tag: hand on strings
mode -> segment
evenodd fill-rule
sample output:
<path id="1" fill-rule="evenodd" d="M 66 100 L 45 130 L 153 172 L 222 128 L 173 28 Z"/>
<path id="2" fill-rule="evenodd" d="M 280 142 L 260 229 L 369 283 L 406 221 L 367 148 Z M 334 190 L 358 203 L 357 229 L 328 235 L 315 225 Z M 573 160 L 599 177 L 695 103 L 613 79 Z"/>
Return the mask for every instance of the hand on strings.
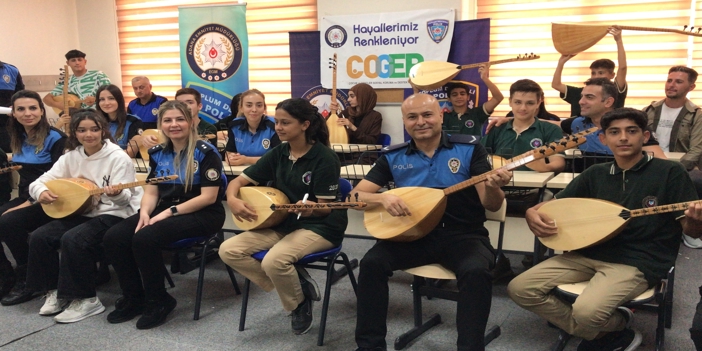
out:
<path id="1" fill-rule="evenodd" d="M 411 216 L 411 212 L 405 202 L 399 197 L 395 195 L 389 194 L 382 194 L 381 198 L 381 202 L 386 211 L 391 215 L 395 217 L 402 216 Z"/>
<path id="2" fill-rule="evenodd" d="M 254 208 L 249 204 L 237 198 L 228 197 L 227 202 L 233 215 L 240 221 L 246 221 L 250 222 L 257 219 L 258 217 Z"/>
<path id="3" fill-rule="evenodd" d="M 498 169 L 496 173 L 487 176 L 486 185 L 492 188 L 500 188 L 508 184 L 512 177 L 512 172 L 504 169 Z"/>
<path id="4" fill-rule="evenodd" d="M 50 191 L 51 190 L 46 190 L 42 192 L 37 200 L 39 203 L 47 205 L 51 204 L 58 199 L 58 196 Z"/>
<path id="5" fill-rule="evenodd" d="M 90 96 L 85 97 L 82 101 L 84 104 L 89 105 L 94 105 L 96 100 L 95 96 L 90 95 Z"/>
<path id="6" fill-rule="evenodd" d="M 531 231 L 538 237 L 546 237 L 551 236 L 557 234 L 557 227 L 555 221 L 546 215 L 538 212 L 535 209 L 531 208 L 526 211 L 525 216 L 526 221 Z"/>
<path id="7" fill-rule="evenodd" d="M 105 193 L 106 195 L 111 197 L 119 195 L 122 191 L 122 189 L 118 190 L 114 189 L 114 187 L 112 186 L 106 186 L 104 187 Z"/>

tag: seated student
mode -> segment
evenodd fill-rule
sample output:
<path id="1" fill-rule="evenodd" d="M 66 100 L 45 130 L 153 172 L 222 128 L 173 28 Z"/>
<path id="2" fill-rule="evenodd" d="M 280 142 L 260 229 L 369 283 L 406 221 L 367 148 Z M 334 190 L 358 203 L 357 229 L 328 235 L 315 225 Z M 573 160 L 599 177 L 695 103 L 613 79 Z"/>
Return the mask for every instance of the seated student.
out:
<path id="1" fill-rule="evenodd" d="M 577 350 L 633 350 L 641 343 L 641 335 L 630 328 L 633 316 L 630 310 L 620 306 L 661 281 L 676 260 L 682 232 L 695 237 L 702 235 L 702 205 L 694 202 L 687 210 L 664 213 L 632 219 L 619 235 L 605 242 L 582 249 L 574 250 L 546 260 L 513 279 L 508 287 L 509 296 L 520 306 L 539 315 L 570 334 L 583 338 Z M 646 130 L 646 114 L 635 109 L 623 108 L 606 113 L 601 122 L 603 132 L 598 138 L 613 151 L 615 161 L 591 166 L 569 184 L 556 198 L 592 198 L 610 201 L 632 210 L 642 208 L 696 200 L 697 196 L 692 183 L 685 169 L 680 163 L 656 158 L 641 152 L 643 145 L 650 133 Z M 526 217 L 530 229 L 539 237 L 557 235 L 559 222 L 537 212 L 543 203 L 528 209 Z M 552 289 L 561 284 L 589 281 L 589 284 L 571 306 L 551 294 Z M 574 211 L 572 217 L 587 215 Z"/>
<path id="2" fill-rule="evenodd" d="M 70 67 L 72 74 L 68 81 L 68 90 L 69 94 L 76 95 L 80 100 L 81 105 L 75 107 L 84 108 L 94 108 L 97 100 L 96 89 L 101 86 L 111 84 L 110 80 L 104 72 L 97 70 L 88 70 L 86 66 L 88 61 L 85 54 L 79 50 L 74 49 L 69 51 L 65 54 L 66 64 Z M 54 97 L 63 94 L 64 82 L 59 82 L 51 92 L 44 96 L 43 101 L 47 106 L 56 108 L 63 109 L 63 101 L 54 99 Z M 70 121 L 63 119 L 66 123 Z"/>
<path id="3" fill-rule="evenodd" d="M 411 242 L 378 241 L 361 260 L 358 279 L 356 337 L 358 350 L 386 350 L 386 323 L 389 303 L 388 280 L 394 271 L 434 263 L 439 263 L 457 274 L 459 294 L 456 320 L 458 335 L 457 345 L 459 350 L 484 350 L 484 336 L 492 299 L 492 284 L 490 270 L 494 265 L 495 255 L 484 226 L 486 209 L 496 212 L 503 204 L 504 194 L 500 187 L 509 183 L 511 173 L 501 170 L 485 182 L 448 196 L 448 204 L 441 223 L 425 237 Z M 415 186 L 445 188 L 491 170 L 485 149 L 472 138 L 460 135 L 449 135 L 441 130 L 442 114 L 438 101 L 432 95 L 416 94 L 407 98 L 402 105 L 404 127 L 413 139 L 409 142 L 390 147 L 366 176 L 354 189 L 359 201 L 367 202 L 371 206 L 382 206 L 392 216 L 412 216 L 404 200 L 394 195 L 376 192 L 392 180 L 398 187 Z M 414 167 L 403 167 L 408 164 Z"/>
<path id="4" fill-rule="evenodd" d="M 265 96 L 258 89 L 251 89 L 241 93 L 238 110 L 240 115 L 229 123 L 228 128 L 228 141 L 225 148 L 227 161 L 228 164 L 233 166 L 254 164 L 259 160 L 261 156 L 279 144 L 280 140 L 275 131 L 275 122 L 273 118 L 266 115 L 266 111 Z"/>
<path id="5" fill-rule="evenodd" d="M 312 301 L 320 301 L 319 289 L 316 283 L 302 267 L 297 269 L 293 264 L 306 255 L 335 247 L 341 244 L 347 224 L 347 215 L 345 210 L 312 209 L 292 211 L 282 223 L 272 228 L 248 231 L 234 236 L 220 245 L 219 254 L 223 261 L 266 291 L 276 290 L 284 309 L 292 312 L 292 330 L 298 335 L 308 332 L 312 323 Z M 286 141 L 263 155 L 259 161 L 246 169 L 243 173 L 232 181 L 227 190 L 227 202 L 233 214 L 238 218 L 249 221 L 258 217 L 253 205 L 237 198 L 240 188 L 249 184 L 259 185 L 271 181 L 289 198 L 291 203 L 301 203 L 305 198 L 307 204 L 331 202 L 337 198 L 340 169 L 340 160 L 329 147 L 329 134 L 324 118 L 312 104 L 301 98 L 283 100 L 277 105 L 275 113 L 276 130 L 282 141 Z M 261 263 L 250 256 L 255 253 L 266 249 L 270 250 Z"/>
<path id="6" fill-rule="evenodd" d="M 127 113 L 135 115 L 142 120 L 143 129 L 157 129 L 157 114 L 159 106 L 169 99 L 152 92 L 152 86 L 148 77 L 142 76 L 138 76 L 131 79 L 131 81 L 133 90 L 136 96 L 135 100 L 130 101 L 127 107 Z"/>
<path id="7" fill-rule="evenodd" d="M 488 118 L 503 99 L 503 95 L 497 87 L 489 78 L 489 65 L 481 65 L 479 69 L 481 79 L 485 82 L 492 96 L 492 98 L 478 108 L 478 106 L 473 106 L 471 101 L 469 105 L 468 85 L 461 83 L 448 83 L 445 88 L 453 107 L 453 111 L 444 114 L 444 119 L 442 129 L 450 133 L 454 133 L 474 135 L 481 135 L 481 129 L 483 124 Z"/>
<path id="8" fill-rule="evenodd" d="M 123 95 L 120 89 L 115 84 L 99 86 L 96 94 L 98 99 L 97 110 L 109 123 L 109 130 L 117 145 L 127 152 L 130 157 L 135 157 L 139 151 L 138 146 L 141 141 L 142 123 L 138 116 L 127 114 Z"/>
<path id="9" fill-rule="evenodd" d="M 569 120 L 570 132 L 575 133 L 594 127 L 600 127 L 600 123 L 603 115 L 608 112 L 614 110 L 614 106 L 616 102 L 616 85 L 606 78 L 590 78 L 585 83 L 580 101 L 581 112 L 582 116 L 573 119 L 571 124 Z M 610 161 L 613 153 L 597 136 L 604 132 L 601 130 L 596 133 L 588 135 L 585 143 L 578 146 L 584 155 L 589 157 L 574 160 L 574 171 L 579 174 L 586 168 L 595 163 L 605 162 Z M 667 158 L 656 140 L 647 138 L 642 150 L 652 154 L 656 158 Z"/>
<path id="10" fill-rule="evenodd" d="M 481 143 L 491 152 L 506 159 L 514 157 L 562 138 L 562 132 L 560 128 L 536 117 L 542 102 L 541 98 L 543 91 L 537 83 L 529 79 L 517 80 L 511 85 L 510 90 L 509 104 L 515 117 L 506 124 L 493 128 L 491 132 L 481 139 Z M 555 155 L 550 157 L 532 162 L 521 167 L 516 170 L 532 170 L 540 172 L 561 172 L 565 166 L 565 159 L 559 155 Z"/>
<path id="11" fill-rule="evenodd" d="M 116 190 L 112 186 L 135 181 L 135 171 L 129 156 L 124 153 L 120 147 L 112 143 L 108 122 L 94 110 L 80 110 L 72 116 L 67 147 L 68 152 L 59 159 L 53 167 L 30 185 L 30 193 L 40 204 L 49 205 L 60 198 L 71 194 L 52 193 L 45 184 L 49 181 L 57 179 L 74 178 L 86 179 L 105 189 L 95 207 L 84 213 L 59 219 L 55 219 L 47 215 L 39 203 L 17 210 L 3 217 L 1 221 L 6 236 L 26 238 L 28 232 L 32 233 L 29 240 L 29 252 L 25 290 L 7 304 L 14 304 L 28 301 L 37 292 L 46 293 L 46 300 L 38 314 L 45 316 L 55 315 L 54 320 L 60 323 L 72 323 L 103 312 L 105 309 L 96 295 L 95 286 L 96 263 L 102 259 L 102 250 L 99 246 L 107 229 L 136 213 L 143 192 L 141 188 Z"/>
<path id="12" fill-rule="evenodd" d="M 18 172 L 20 176 L 18 188 L 18 197 L 11 200 L 0 206 L 0 224 L 4 221 L 9 213 L 15 210 L 30 206 L 29 185 L 45 172 L 49 170 L 63 153 L 66 137 L 63 133 L 51 127 L 46 117 L 45 108 L 40 96 L 35 92 L 27 90 L 21 90 L 11 97 L 12 114 L 7 128 L 10 135 L 10 144 L 12 152 L 12 163 L 23 167 Z M 4 250 L 0 250 L 0 298 L 4 298 L 15 287 L 17 291 L 23 291 L 25 287 L 26 267 L 29 247 L 27 243 L 28 233 L 21 237 L 8 237 L 5 230 L 0 230 L 0 239 L 4 241 L 14 258 L 17 267 L 13 270 L 12 265 L 5 255 Z M 3 299 L 0 303 L 5 305 L 7 301 Z"/>
<path id="13" fill-rule="evenodd" d="M 613 26 L 609 28 L 608 33 L 613 35 L 618 48 L 618 59 L 619 67 L 615 75 L 614 69 L 616 64 L 608 59 L 600 59 L 593 62 L 590 66 L 591 74 L 591 78 L 605 78 L 611 81 L 613 80 L 616 88 L 615 102 L 612 108 L 619 108 L 624 106 L 628 90 L 626 79 L 627 68 L 626 53 L 624 49 L 621 33 L 621 29 L 617 26 Z M 561 78 L 563 69 L 566 62 L 576 55 L 562 55 L 559 59 L 552 81 L 552 88 L 560 92 L 560 97 L 571 105 L 571 112 L 570 116 L 576 117 L 582 115 L 579 102 L 583 88 L 568 86 L 562 83 Z"/>
<path id="14" fill-rule="evenodd" d="M 168 101 L 160 106 L 157 123 L 166 139 L 165 145 L 159 145 L 150 149 L 150 169 L 149 178 L 171 175 L 178 175 L 179 179 L 146 186 L 139 213 L 128 218 L 109 229 L 104 238 L 106 256 L 115 269 L 123 296 L 116 301 L 115 310 L 108 314 L 107 319 L 109 323 L 122 323 L 142 314 L 136 325 L 137 329 L 151 329 L 163 323 L 178 302 L 165 290 L 162 250 L 168 244 L 187 238 L 209 235 L 221 229 L 225 219 L 225 213 L 221 201 L 227 184 L 219 154 L 209 143 L 199 140 L 196 131 L 196 126 L 187 105 L 178 101 Z"/>
<path id="15" fill-rule="evenodd" d="M 559 122 L 553 124 L 560 124 L 561 118 L 556 115 L 547 111 L 545 105 L 545 96 L 543 91 L 540 98 L 542 103 L 539 105 L 539 109 L 536 115 L 537 118 L 547 121 L 554 122 Z M 513 110 L 507 113 L 506 117 L 514 117 Z"/>
<path id="16" fill-rule="evenodd" d="M 382 114 L 374 110 L 377 102 L 377 94 L 371 86 L 365 83 L 359 83 L 350 88 L 348 96 L 349 107 L 339 113 L 338 125 L 345 126 L 348 136 L 349 144 L 376 144 L 381 131 L 382 121 Z M 335 101 L 330 104 L 331 111 L 338 111 L 338 105 Z"/>

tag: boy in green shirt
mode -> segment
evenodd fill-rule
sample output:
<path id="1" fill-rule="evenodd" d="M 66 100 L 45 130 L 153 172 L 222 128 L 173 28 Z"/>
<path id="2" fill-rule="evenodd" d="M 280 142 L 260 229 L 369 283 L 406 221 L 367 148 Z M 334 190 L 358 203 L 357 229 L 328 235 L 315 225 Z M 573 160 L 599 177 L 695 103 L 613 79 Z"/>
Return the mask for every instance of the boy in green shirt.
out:
<path id="1" fill-rule="evenodd" d="M 473 102 L 469 100 L 468 92 L 470 88 L 465 84 L 456 82 L 447 84 L 446 89 L 449 99 L 453 107 L 453 111 L 444 114 L 442 129 L 450 133 L 461 134 L 476 135 L 480 136 L 482 125 L 488 118 L 503 99 L 503 95 L 497 87 L 489 78 L 489 65 L 481 65 L 479 69 L 481 79 L 484 81 L 493 97 L 478 108 L 473 106 Z"/>

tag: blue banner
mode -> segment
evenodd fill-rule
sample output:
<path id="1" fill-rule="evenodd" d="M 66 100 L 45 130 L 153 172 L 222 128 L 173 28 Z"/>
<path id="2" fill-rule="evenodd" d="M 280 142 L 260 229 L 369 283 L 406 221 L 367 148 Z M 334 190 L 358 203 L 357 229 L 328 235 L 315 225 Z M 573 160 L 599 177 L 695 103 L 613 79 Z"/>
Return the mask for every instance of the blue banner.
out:
<path id="1" fill-rule="evenodd" d="M 248 89 L 249 76 L 248 71 L 248 37 L 246 23 L 246 5 L 227 5 L 221 6 L 179 7 L 180 58 L 181 64 L 182 87 L 194 88 L 202 94 L 202 106 L 200 117 L 211 123 L 231 114 L 230 102 L 233 95 Z"/>

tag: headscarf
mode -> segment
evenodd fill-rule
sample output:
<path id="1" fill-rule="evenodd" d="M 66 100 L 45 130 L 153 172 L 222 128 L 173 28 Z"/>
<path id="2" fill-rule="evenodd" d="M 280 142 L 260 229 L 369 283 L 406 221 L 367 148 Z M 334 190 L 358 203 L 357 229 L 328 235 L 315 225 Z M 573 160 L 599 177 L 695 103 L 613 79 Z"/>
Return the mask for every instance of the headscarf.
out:
<path id="1" fill-rule="evenodd" d="M 357 103 L 357 108 L 350 107 L 348 110 L 349 115 L 352 117 L 360 117 L 364 116 L 368 113 L 373 110 L 376 105 L 377 101 L 377 94 L 373 88 L 369 85 L 365 83 L 358 83 L 349 89 L 356 95 Z"/>

